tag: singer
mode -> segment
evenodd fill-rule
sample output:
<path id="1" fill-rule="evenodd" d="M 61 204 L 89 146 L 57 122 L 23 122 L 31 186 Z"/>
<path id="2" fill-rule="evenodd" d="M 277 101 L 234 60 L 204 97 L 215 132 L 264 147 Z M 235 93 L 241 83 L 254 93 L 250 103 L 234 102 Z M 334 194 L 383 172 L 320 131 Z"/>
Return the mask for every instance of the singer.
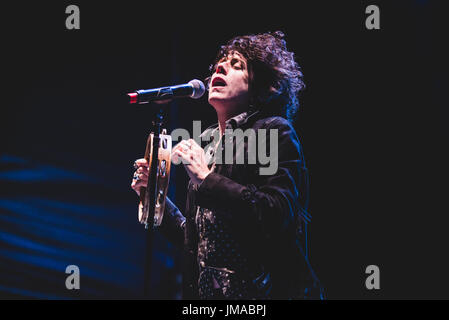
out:
<path id="1" fill-rule="evenodd" d="M 168 198 L 162 223 L 158 229 L 174 243 L 183 247 L 185 254 L 183 278 L 183 299 L 323 299 L 323 290 L 308 260 L 306 227 L 311 217 L 307 211 L 308 201 L 308 174 L 300 142 L 291 122 L 299 107 L 298 94 L 304 87 L 303 76 L 292 52 L 288 51 L 283 33 L 279 31 L 260 34 L 237 36 L 221 47 L 210 69 L 211 75 L 207 80 L 209 104 L 216 110 L 217 124 L 207 129 L 218 131 L 220 137 L 212 149 L 216 152 L 225 140 L 227 129 L 275 129 L 278 133 L 278 170 L 272 175 L 261 175 L 259 169 L 262 164 L 224 164 L 208 160 L 204 150 L 194 140 L 182 141 L 173 148 L 172 156 L 182 160 L 190 181 L 187 192 L 186 208 L 183 214 Z M 136 170 L 131 186 L 137 193 L 148 182 L 148 165 L 143 158 L 135 161 Z"/>

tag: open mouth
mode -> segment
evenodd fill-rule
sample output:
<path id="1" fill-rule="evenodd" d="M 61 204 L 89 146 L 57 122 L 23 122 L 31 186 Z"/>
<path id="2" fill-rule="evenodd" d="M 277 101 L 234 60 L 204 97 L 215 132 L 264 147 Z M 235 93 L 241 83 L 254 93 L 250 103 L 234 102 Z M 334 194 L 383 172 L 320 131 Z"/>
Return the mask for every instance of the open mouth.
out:
<path id="1" fill-rule="evenodd" d="M 212 82 L 211 86 L 214 87 L 222 87 L 227 85 L 225 81 L 225 80 L 220 77 L 215 77 Z"/>

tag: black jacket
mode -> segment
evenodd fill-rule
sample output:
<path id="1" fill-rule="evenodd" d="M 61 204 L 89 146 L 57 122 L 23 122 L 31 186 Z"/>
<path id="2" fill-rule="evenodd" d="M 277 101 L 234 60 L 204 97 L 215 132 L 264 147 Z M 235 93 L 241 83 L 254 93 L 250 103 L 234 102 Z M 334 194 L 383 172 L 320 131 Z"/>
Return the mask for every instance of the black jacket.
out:
<path id="1" fill-rule="evenodd" d="M 259 175 L 261 163 L 248 164 L 246 140 L 243 149 L 236 148 L 234 140 L 235 150 L 242 150 L 245 154 L 245 164 L 217 164 L 215 169 L 198 187 L 189 182 L 184 216 L 168 198 L 162 223 L 159 229 L 173 242 L 183 247 L 185 252 L 183 279 L 183 299 L 198 299 L 198 266 L 197 257 L 198 235 L 195 222 L 196 207 L 225 211 L 235 221 L 234 236 L 246 245 L 254 260 L 262 264 L 269 273 L 272 280 L 271 290 L 267 297 L 275 299 L 314 298 L 322 298 L 322 293 L 317 279 L 307 259 L 307 250 L 306 227 L 311 218 L 307 212 L 308 194 L 308 175 L 300 142 L 294 129 L 288 121 L 281 117 L 263 116 L 261 112 L 255 112 L 248 115 L 246 113 L 233 118 L 227 124 L 234 129 L 266 129 L 266 135 L 258 134 L 257 139 L 266 139 L 269 147 L 269 129 L 278 129 L 278 171 L 272 175 Z M 216 125 L 207 129 L 213 129 Z"/>

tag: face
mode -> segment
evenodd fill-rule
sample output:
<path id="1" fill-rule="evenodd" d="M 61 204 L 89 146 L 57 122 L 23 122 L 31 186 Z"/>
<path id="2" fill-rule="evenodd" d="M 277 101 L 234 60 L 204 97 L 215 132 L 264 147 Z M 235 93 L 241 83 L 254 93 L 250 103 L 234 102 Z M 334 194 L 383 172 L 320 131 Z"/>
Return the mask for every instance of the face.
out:
<path id="1" fill-rule="evenodd" d="M 232 114 L 244 112 L 248 107 L 249 98 L 248 87 L 248 76 L 247 61 L 239 52 L 232 52 L 218 62 L 216 69 L 210 81 L 208 102 L 219 112 L 225 112 L 229 114 Z"/>

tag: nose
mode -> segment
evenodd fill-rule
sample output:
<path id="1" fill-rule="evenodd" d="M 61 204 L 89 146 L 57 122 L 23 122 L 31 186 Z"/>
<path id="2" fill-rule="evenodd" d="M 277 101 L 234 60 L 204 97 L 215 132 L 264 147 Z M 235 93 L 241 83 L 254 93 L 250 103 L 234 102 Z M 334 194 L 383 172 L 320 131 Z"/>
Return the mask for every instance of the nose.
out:
<path id="1" fill-rule="evenodd" d="M 226 69 L 225 68 L 223 63 L 219 63 L 217 66 L 215 73 L 220 74 L 226 75 L 227 73 Z"/>

